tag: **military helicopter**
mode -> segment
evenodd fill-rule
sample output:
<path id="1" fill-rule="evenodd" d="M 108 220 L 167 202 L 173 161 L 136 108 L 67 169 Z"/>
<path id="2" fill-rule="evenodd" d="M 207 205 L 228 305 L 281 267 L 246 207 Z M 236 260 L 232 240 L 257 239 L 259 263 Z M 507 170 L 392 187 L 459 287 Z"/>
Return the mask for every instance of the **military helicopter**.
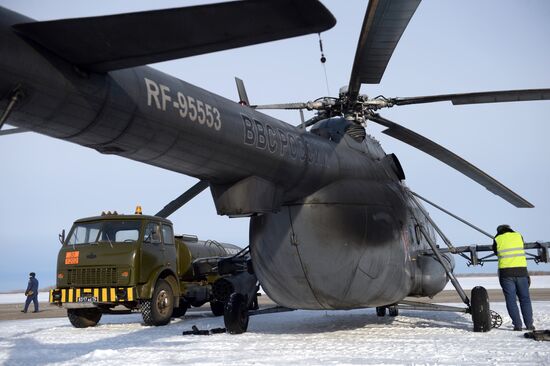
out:
<path id="1" fill-rule="evenodd" d="M 113 154 L 198 178 L 201 182 L 173 202 L 163 213 L 165 217 L 209 186 L 218 214 L 234 217 L 250 216 L 250 253 L 252 265 L 262 287 L 277 304 L 294 309 L 344 309 L 377 307 L 379 313 L 397 313 L 396 305 L 408 296 L 433 296 L 443 289 L 449 278 L 454 282 L 452 257 L 435 246 L 435 225 L 404 183 L 405 175 L 396 155 L 385 153 L 378 142 L 364 131 L 368 120 L 387 127 L 386 133 L 441 160 L 517 207 L 532 207 L 531 203 L 449 150 L 379 114 L 381 109 L 402 105 L 446 101 L 461 104 L 550 99 L 550 88 L 399 98 L 370 98 L 360 93 L 361 83 L 378 83 L 399 40 L 420 1 L 371 1 L 366 11 L 349 83 L 336 97 L 327 97 L 309 102 L 256 106 L 250 104 L 242 82 L 238 82 L 239 104 L 143 65 L 300 35 L 328 31 L 336 21 L 319 1 L 259 1 L 255 0 L 106 16 L 38 22 L 3 8 L 0 12 L 1 62 L 0 89 L 2 114 L 0 125 L 8 120 L 11 125 L 89 147 L 105 154 Z M 258 111 L 263 108 L 304 109 L 318 111 L 315 116 L 296 127 Z M 488 330 L 490 321 L 486 308 L 487 294 L 480 290 L 479 295 L 463 298 L 474 318 L 474 328 Z M 246 296 L 231 305 L 243 310 L 242 322 L 235 325 L 235 332 L 246 331 Z M 204 30 L 206 19 L 213 27 Z"/>

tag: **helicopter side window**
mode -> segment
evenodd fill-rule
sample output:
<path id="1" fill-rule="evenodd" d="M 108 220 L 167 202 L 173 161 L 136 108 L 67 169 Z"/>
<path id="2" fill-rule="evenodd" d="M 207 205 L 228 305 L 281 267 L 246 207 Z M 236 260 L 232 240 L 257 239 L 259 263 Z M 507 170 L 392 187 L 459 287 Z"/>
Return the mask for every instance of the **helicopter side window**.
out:
<path id="1" fill-rule="evenodd" d="M 416 233 L 413 226 L 409 226 L 409 235 L 411 243 L 416 242 L 416 244 L 419 244 L 418 237 L 417 239 Z"/>
<path id="2" fill-rule="evenodd" d="M 417 243 L 418 244 L 422 243 L 421 242 L 422 233 L 420 227 L 421 226 L 417 224 L 416 226 L 415 224 L 415 235 Z"/>
<path id="3" fill-rule="evenodd" d="M 157 244 L 161 243 L 160 225 L 157 223 L 150 222 L 147 226 L 144 233 L 144 243 L 148 243 Z"/>

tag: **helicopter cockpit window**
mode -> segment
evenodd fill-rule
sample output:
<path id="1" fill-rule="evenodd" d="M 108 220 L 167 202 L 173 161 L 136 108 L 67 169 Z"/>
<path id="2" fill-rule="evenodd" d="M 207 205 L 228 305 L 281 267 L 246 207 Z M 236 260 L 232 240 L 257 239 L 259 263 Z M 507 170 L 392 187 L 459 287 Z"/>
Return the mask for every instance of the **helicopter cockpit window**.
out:
<path id="1" fill-rule="evenodd" d="M 144 233 L 144 243 L 148 243 L 157 244 L 161 242 L 160 226 L 158 223 L 154 223 L 150 222 L 147 226 Z"/>

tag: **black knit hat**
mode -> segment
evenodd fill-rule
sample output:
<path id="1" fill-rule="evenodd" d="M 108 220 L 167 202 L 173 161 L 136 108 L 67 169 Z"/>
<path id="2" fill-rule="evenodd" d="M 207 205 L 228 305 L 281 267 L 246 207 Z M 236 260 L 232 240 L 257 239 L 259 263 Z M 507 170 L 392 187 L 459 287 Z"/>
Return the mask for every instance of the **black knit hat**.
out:
<path id="1" fill-rule="evenodd" d="M 31 272 L 30 271 L 29 276 L 34 278 L 36 274 L 33 272 Z"/>
<path id="2" fill-rule="evenodd" d="M 505 224 L 501 225 L 500 224 L 497 228 L 497 234 L 501 234 L 507 232 L 511 232 L 512 230 L 510 226 Z"/>

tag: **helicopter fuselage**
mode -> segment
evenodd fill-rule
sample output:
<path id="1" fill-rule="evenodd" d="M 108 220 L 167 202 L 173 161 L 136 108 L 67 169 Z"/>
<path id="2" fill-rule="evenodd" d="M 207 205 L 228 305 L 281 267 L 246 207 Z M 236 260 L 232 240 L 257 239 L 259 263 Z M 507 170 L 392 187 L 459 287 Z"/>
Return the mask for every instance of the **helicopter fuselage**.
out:
<path id="1" fill-rule="evenodd" d="M 309 132 L 145 66 L 102 73 L 89 73 L 81 70 L 37 45 L 24 40 L 11 29 L 11 25 L 32 20 L 0 7 L 0 97 L 0 110 L 5 111 L 10 93 L 20 91 L 23 97 L 11 114 L 8 122 L 12 125 L 91 148 L 106 154 L 112 154 L 209 181 L 218 214 L 233 216 L 251 216 L 250 231 L 251 254 L 255 271 L 265 292 L 279 304 L 292 308 L 315 309 L 344 309 L 394 304 L 407 296 L 433 295 L 442 290 L 448 280 L 443 267 L 431 257 L 417 255 L 418 250 L 427 249 L 427 241 L 416 229 L 419 224 L 430 226 L 414 208 L 403 182 L 403 174 L 395 157 L 384 152 L 376 140 L 368 136 L 360 142 L 345 133 L 348 122 L 343 116 L 321 121 Z"/>

